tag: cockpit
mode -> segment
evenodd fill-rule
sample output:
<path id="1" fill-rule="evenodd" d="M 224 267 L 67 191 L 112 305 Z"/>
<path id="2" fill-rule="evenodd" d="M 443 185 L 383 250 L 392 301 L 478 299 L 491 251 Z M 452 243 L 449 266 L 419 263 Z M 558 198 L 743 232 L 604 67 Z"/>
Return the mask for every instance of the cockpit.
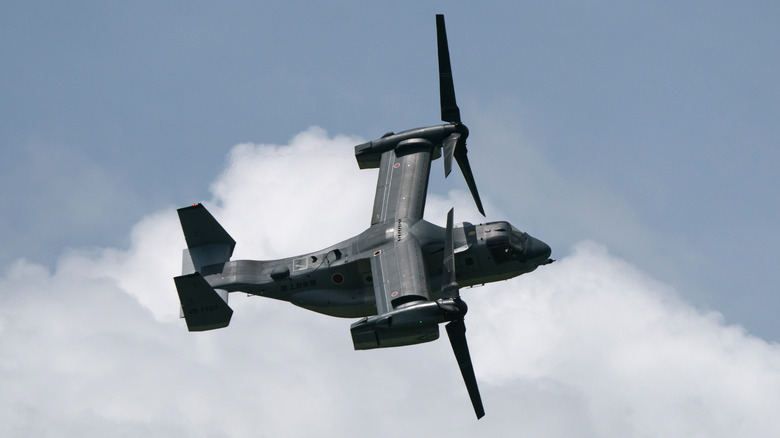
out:
<path id="1" fill-rule="evenodd" d="M 483 229 L 486 245 L 492 257 L 496 264 L 501 264 L 513 261 L 524 263 L 529 262 L 540 263 L 546 260 L 550 255 L 550 247 L 546 244 L 517 229 L 507 222 L 495 222 L 486 224 Z"/>
<path id="2" fill-rule="evenodd" d="M 525 245 L 527 234 L 521 232 L 506 222 L 493 222 L 485 225 L 484 230 L 485 241 L 493 259 L 498 264 L 514 261 L 522 261 L 525 249 Z"/>

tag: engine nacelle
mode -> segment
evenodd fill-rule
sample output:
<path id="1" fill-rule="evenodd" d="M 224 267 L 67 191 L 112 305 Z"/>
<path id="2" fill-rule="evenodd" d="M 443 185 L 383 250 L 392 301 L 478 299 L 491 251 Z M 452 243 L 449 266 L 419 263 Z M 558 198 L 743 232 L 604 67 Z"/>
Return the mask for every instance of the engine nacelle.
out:
<path id="1" fill-rule="evenodd" d="M 426 301 L 408 305 L 384 314 L 364 318 L 350 326 L 355 350 L 360 350 L 400 346 L 429 342 L 438 339 L 439 335 L 438 325 L 443 322 L 451 321 L 463 313 L 465 308 L 456 304 L 450 300 L 441 300 L 437 301 Z"/>
<path id="2" fill-rule="evenodd" d="M 400 330 L 382 330 L 374 328 L 365 327 L 359 328 L 352 327 L 351 331 L 355 350 L 362 350 L 410 345 L 433 341 L 439 338 L 439 330 L 438 325 L 432 325 L 425 326 L 421 325 L 417 327 Z"/>

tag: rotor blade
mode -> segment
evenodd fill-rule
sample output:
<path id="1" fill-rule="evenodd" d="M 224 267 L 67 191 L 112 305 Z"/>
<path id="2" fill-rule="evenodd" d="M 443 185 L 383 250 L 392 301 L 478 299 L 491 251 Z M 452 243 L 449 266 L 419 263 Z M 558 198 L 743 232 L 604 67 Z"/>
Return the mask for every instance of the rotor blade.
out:
<path id="1" fill-rule="evenodd" d="M 485 216 L 484 210 L 476 185 L 474 178 L 467 156 L 467 151 L 465 141 L 458 144 L 454 152 L 454 156 L 460 168 L 480 213 Z"/>
<path id="2" fill-rule="evenodd" d="M 461 123 L 459 108 L 456 103 L 452 73 L 446 31 L 444 19 L 444 15 L 438 14 L 436 18 L 438 54 L 440 85 L 441 119 L 444 121 L 454 123 Z"/>
<path id="3" fill-rule="evenodd" d="M 442 298 L 454 298 L 459 296 L 459 287 L 456 281 L 454 251 L 453 225 L 454 217 L 454 208 L 450 208 L 447 217 L 447 223 L 445 231 L 445 239 L 442 278 L 442 290 L 441 294 Z"/>
<path id="4" fill-rule="evenodd" d="M 449 175 L 452 169 L 452 162 L 453 154 L 455 150 L 457 144 L 461 136 L 459 133 L 454 133 L 443 141 L 442 146 L 442 153 L 445 171 L 445 178 Z"/>
<path id="5" fill-rule="evenodd" d="M 464 320 L 461 318 L 452 321 L 445 326 L 457 361 L 478 420 L 486 414 L 485 413 L 471 360 L 465 335 L 466 330 Z"/>

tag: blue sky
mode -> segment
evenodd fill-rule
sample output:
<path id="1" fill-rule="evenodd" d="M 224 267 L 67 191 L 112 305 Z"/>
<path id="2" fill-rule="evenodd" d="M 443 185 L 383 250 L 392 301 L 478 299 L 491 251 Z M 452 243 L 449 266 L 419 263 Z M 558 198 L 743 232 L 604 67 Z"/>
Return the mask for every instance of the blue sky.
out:
<path id="1" fill-rule="evenodd" d="M 360 173 L 348 148 L 339 150 L 344 184 L 334 179 L 331 190 L 352 201 L 348 220 L 326 207 L 314 215 L 290 219 L 296 203 L 309 204 L 306 185 L 319 183 L 311 149 L 300 164 L 284 161 L 278 171 L 279 186 L 263 179 L 254 187 L 250 170 L 221 193 L 219 187 L 231 174 L 229 152 L 239 143 L 289 145 L 302 132 L 325 143 L 342 134 L 340 145 L 377 138 L 386 132 L 439 123 L 434 13 L 446 13 L 456 91 L 463 118 L 471 131 L 469 146 L 471 162 L 490 220 L 504 219 L 551 244 L 555 258 L 618 260 L 624 270 L 641 272 L 645 280 L 716 322 L 719 331 L 742 326 L 746 338 L 775 352 L 780 333 L 776 248 L 780 245 L 780 205 L 777 201 L 780 125 L 779 7 L 773 2 L 592 2 L 398 3 L 377 5 L 354 2 L 287 2 L 279 6 L 237 2 L 218 7 L 204 2 L 135 2 L 127 4 L 45 2 L 4 4 L 0 16 L 0 117 L 0 198 L 5 212 L 0 218 L 0 263 L 8 266 L 3 283 L 8 286 L 19 272 L 45 272 L 53 289 L 75 259 L 98 271 L 108 256 L 133 250 L 140 224 L 193 202 L 233 199 L 225 193 L 244 189 L 273 210 L 263 230 L 244 230 L 244 240 L 228 226 L 245 258 L 265 258 L 282 248 L 305 252 L 359 232 L 368 224 L 374 175 Z M 459 173 L 444 181 L 438 161 L 431 176 L 432 215 L 454 202 L 460 219 L 476 220 Z M 172 282 L 154 287 L 151 274 L 140 286 L 167 290 L 175 298 Z M 242 222 L 228 215 L 255 211 L 231 206 L 222 221 Z M 5 285 L 0 294 L 7 299 L 19 293 Z M 346 332 L 346 321 L 336 320 L 328 326 Z M 486 304 L 516 308 L 517 304 L 491 300 Z M 349 184 L 367 185 L 365 202 L 360 191 Z M 262 322 L 253 321 L 250 330 L 262 330 Z M 301 239 L 311 222 L 312 238 Z M 333 239 L 328 232 L 343 222 Z M 143 293 L 125 289 L 131 298 Z"/>

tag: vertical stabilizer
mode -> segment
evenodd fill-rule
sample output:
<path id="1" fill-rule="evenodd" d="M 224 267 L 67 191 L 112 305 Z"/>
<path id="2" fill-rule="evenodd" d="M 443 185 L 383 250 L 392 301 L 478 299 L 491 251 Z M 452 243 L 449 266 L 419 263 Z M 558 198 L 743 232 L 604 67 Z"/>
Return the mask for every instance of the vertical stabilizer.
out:
<path id="1" fill-rule="evenodd" d="M 232 255 L 236 242 L 225 230 L 202 204 L 196 204 L 191 206 L 183 208 L 177 210 L 186 242 L 188 247 L 184 252 L 182 274 L 189 274 L 195 272 L 201 272 L 201 268 L 205 266 L 227 263 Z"/>

